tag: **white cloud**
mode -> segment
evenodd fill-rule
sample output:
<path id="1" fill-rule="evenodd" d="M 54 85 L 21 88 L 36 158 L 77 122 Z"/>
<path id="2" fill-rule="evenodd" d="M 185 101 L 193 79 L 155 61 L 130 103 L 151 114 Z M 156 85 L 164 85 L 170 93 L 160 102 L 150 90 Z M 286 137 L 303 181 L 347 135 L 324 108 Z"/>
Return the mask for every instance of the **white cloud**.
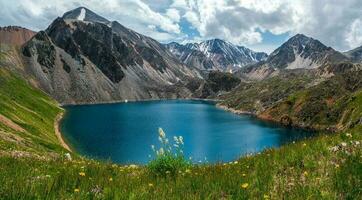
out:
<path id="1" fill-rule="evenodd" d="M 175 22 L 179 22 L 181 17 L 178 10 L 173 8 L 169 8 L 171 9 L 167 9 L 166 14 L 169 18 Z"/>
<path id="2" fill-rule="evenodd" d="M 218 38 L 225 39 L 237 44 L 262 47 L 267 45 L 270 50 L 270 45 L 263 36 L 263 32 L 268 31 L 274 34 L 286 33 L 290 34 L 303 33 L 318 39 L 322 42 L 339 50 L 346 50 L 362 45 L 362 1 L 358 0 L 260 0 L 181 0 L 160 0 L 156 1 L 150 0 L 89 0 L 85 1 L 75 0 L 52 1 L 46 0 L 0 0 L 0 12 L 2 16 L 0 20 L 0 26 L 9 25 L 20 25 L 37 30 L 44 29 L 58 16 L 69 10 L 73 9 L 79 6 L 85 6 L 99 14 L 111 20 L 117 20 L 122 24 L 141 33 L 152 37 L 163 42 L 182 39 L 187 40 Z M 182 33 L 183 27 L 179 24 L 186 19 L 199 34 Z"/>
<path id="3" fill-rule="evenodd" d="M 351 46 L 355 46 L 357 44 L 361 44 L 362 42 L 362 23 L 361 19 L 358 19 L 354 20 L 346 34 L 346 40 L 350 47 Z"/>

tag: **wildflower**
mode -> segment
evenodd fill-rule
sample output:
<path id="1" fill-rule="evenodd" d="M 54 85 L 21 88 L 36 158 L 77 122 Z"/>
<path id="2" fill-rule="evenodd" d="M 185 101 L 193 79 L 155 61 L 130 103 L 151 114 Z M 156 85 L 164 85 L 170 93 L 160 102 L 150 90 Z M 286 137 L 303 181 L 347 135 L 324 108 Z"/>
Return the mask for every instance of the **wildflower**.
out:
<path id="1" fill-rule="evenodd" d="M 170 174 L 170 171 L 166 171 L 166 174 Z"/>
<path id="2" fill-rule="evenodd" d="M 339 164 L 335 164 L 335 168 L 339 168 L 341 166 Z"/>
<path id="3" fill-rule="evenodd" d="M 65 153 L 65 158 L 70 161 L 72 160 L 72 158 L 70 154 L 71 153 Z"/>
<path id="4" fill-rule="evenodd" d="M 83 172 L 79 172 L 79 175 L 84 177 L 86 174 Z"/>
<path id="5" fill-rule="evenodd" d="M 151 183 L 148 184 L 149 187 L 153 187 L 154 185 Z"/>
<path id="6" fill-rule="evenodd" d="M 113 180 L 112 176 L 111 178 L 110 176 L 109 181 L 112 182 Z"/>
<path id="7" fill-rule="evenodd" d="M 247 175 L 244 173 L 241 175 L 244 177 Z"/>
<path id="8" fill-rule="evenodd" d="M 160 138 L 165 138 L 166 136 L 166 135 L 161 127 L 160 129 L 159 127 L 159 134 Z"/>
<path id="9" fill-rule="evenodd" d="M 347 145 L 347 143 L 346 142 L 342 142 L 341 145 L 342 147 L 346 147 Z"/>
<path id="10" fill-rule="evenodd" d="M 352 137 L 352 134 L 348 133 L 346 133 L 347 138 L 348 137 Z"/>
<path id="11" fill-rule="evenodd" d="M 164 153 L 164 149 L 161 147 L 158 152 L 160 154 L 158 155 L 163 155 Z"/>
<path id="12" fill-rule="evenodd" d="M 241 188 L 245 189 L 248 188 L 249 184 L 247 183 L 243 183 L 242 185 L 241 183 Z"/>
<path id="13" fill-rule="evenodd" d="M 269 199 L 270 198 L 269 195 L 265 194 L 263 196 L 264 199 Z"/>
<path id="14" fill-rule="evenodd" d="M 78 193 L 79 191 L 80 193 L 80 189 L 76 188 L 75 187 L 74 192 Z"/>
<path id="15" fill-rule="evenodd" d="M 186 169 L 185 172 L 187 173 L 191 173 L 191 170 L 190 169 Z"/>
<path id="16" fill-rule="evenodd" d="M 183 137 L 181 136 L 179 136 L 179 140 L 180 144 L 184 145 L 182 144 L 184 144 L 183 139 Z"/>
<path id="17" fill-rule="evenodd" d="M 305 175 L 303 176 L 308 176 L 308 172 L 306 171 L 305 170 L 303 174 Z"/>
<path id="18" fill-rule="evenodd" d="M 173 138 L 176 144 L 180 144 L 179 143 L 178 137 L 174 136 Z"/>
<path id="19" fill-rule="evenodd" d="M 234 161 L 234 164 L 238 164 L 238 161 Z"/>
<path id="20" fill-rule="evenodd" d="M 305 143 L 303 143 L 304 148 L 306 146 L 308 145 Z"/>

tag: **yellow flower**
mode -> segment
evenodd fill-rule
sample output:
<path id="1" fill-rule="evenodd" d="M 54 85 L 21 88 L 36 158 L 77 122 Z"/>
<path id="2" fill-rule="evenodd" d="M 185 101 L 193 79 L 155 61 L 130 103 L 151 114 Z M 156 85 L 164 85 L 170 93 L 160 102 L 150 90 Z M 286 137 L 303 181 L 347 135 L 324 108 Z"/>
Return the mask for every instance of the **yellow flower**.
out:
<path id="1" fill-rule="evenodd" d="M 241 188 L 245 189 L 250 185 L 247 183 L 243 183 L 242 185 L 241 183 Z"/>
<path id="2" fill-rule="evenodd" d="M 185 172 L 187 173 L 191 173 L 191 170 L 190 169 L 186 169 Z"/>
<path id="3" fill-rule="evenodd" d="M 151 183 L 148 184 L 149 187 L 153 187 L 154 185 Z"/>
<path id="4" fill-rule="evenodd" d="M 80 189 L 76 188 L 75 187 L 74 192 L 80 192 Z"/>
<path id="5" fill-rule="evenodd" d="M 269 199 L 270 198 L 269 195 L 265 194 L 263 196 L 264 199 Z"/>
<path id="6" fill-rule="evenodd" d="M 112 182 L 113 180 L 112 176 L 110 179 L 109 177 L 109 181 Z"/>
<path id="7" fill-rule="evenodd" d="M 83 172 L 79 172 L 79 175 L 84 177 L 86 174 Z"/>
<path id="8" fill-rule="evenodd" d="M 339 168 L 341 166 L 339 164 L 335 164 L 335 168 Z"/>
<path id="9" fill-rule="evenodd" d="M 244 173 L 241 175 L 244 177 L 247 175 Z"/>
<path id="10" fill-rule="evenodd" d="M 308 145 L 305 143 L 303 143 L 304 148 L 306 146 Z"/>
<path id="11" fill-rule="evenodd" d="M 308 176 L 308 172 L 306 171 L 305 170 L 303 174 L 306 176 Z"/>

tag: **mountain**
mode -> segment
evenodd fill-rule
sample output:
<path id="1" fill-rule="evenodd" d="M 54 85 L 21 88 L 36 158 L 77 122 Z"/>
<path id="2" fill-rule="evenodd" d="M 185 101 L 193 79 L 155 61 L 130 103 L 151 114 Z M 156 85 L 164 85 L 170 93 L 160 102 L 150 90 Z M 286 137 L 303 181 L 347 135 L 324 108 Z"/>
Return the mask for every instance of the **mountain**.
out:
<path id="1" fill-rule="evenodd" d="M 307 69 L 316 69 L 325 66 L 342 62 L 348 62 L 350 59 L 346 56 L 330 47 L 326 46 L 319 41 L 301 34 L 297 34 L 291 38 L 274 51 L 269 55 L 265 62 L 260 62 L 256 64 L 248 66 L 240 70 L 239 74 L 243 74 L 243 76 L 248 77 L 252 79 L 262 79 L 271 75 L 279 73 L 280 70 Z"/>
<path id="2" fill-rule="evenodd" d="M 191 97 L 193 93 L 187 86 L 193 81 L 200 82 L 201 77 L 198 71 L 181 63 L 157 41 L 127 28 L 115 21 L 109 21 L 86 8 L 81 7 L 68 12 L 54 20 L 50 26 L 44 31 L 40 31 L 34 38 L 25 44 L 22 50 L 28 71 L 37 81 L 36 85 L 44 90 L 60 102 L 65 104 L 76 103 L 108 102 L 129 99 L 129 100 Z"/>
<path id="3" fill-rule="evenodd" d="M 301 34 L 297 34 L 286 42 L 281 46 L 271 53 L 266 62 L 270 67 L 284 69 L 308 68 L 307 69 L 313 68 L 317 68 L 324 64 L 338 62 L 336 61 L 348 60 L 344 55 L 336 51 L 332 48 L 326 46 L 319 41 Z"/>
<path id="4" fill-rule="evenodd" d="M 240 68 L 246 65 L 258 62 L 266 59 L 268 54 L 260 52 L 255 52 L 245 47 L 233 45 L 232 43 L 228 42 L 218 39 L 213 39 L 198 43 L 189 43 L 184 45 L 173 42 L 165 45 L 167 49 L 175 55 L 181 61 L 189 66 L 193 66 L 199 69 L 204 70 L 217 70 L 224 71 L 235 70 Z"/>
<path id="5" fill-rule="evenodd" d="M 362 46 L 360 47 L 358 47 L 354 49 L 344 53 L 344 55 L 345 55 L 350 58 L 353 62 L 361 62 L 362 60 Z"/>
<path id="6" fill-rule="evenodd" d="M 28 29 L 16 26 L 8 26 L 6 27 L 0 27 L 0 44 L 3 44 L 20 46 L 22 45 L 31 39 L 31 38 L 37 33 Z"/>

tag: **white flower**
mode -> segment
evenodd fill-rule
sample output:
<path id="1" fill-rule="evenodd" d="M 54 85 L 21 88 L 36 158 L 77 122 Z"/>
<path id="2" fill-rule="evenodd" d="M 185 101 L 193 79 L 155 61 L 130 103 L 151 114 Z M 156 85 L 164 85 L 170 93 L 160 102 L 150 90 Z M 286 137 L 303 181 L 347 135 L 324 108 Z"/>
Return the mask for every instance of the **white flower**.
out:
<path id="1" fill-rule="evenodd" d="M 66 156 L 67 160 L 71 161 L 72 159 L 71 155 L 69 154 L 71 153 L 65 153 L 65 158 Z"/>
<path id="2" fill-rule="evenodd" d="M 346 148 L 347 144 L 346 142 L 342 142 L 341 144 L 344 148 L 345 146 Z"/>
<path id="3" fill-rule="evenodd" d="M 164 149 L 161 147 L 159 150 L 159 155 L 163 155 L 164 153 Z"/>
<path id="4" fill-rule="evenodd" d="M 173 138 L 176 143 L 178 144 L 179 142 L 178 138 L 175 136 Z"/>
<path id="5" fill-rule="evenodd" d="M 179 140 L 182 145 L 184 144 L 183 139 L 183 137 L 181 136 L 179 136 Z"/>
<path id="6" fill-rule="evenodd" d="M 159 127 L 159 135 L 161 138 L 165 138 L 166 136 L 166 135 L 161 127 L 160 129 Z"/>
<path id="7" fill-rule="evenodd" d="M 347 138 L 348 137 L 352 137 L 352 134 L 348 133 L 346 133 Z"/>

